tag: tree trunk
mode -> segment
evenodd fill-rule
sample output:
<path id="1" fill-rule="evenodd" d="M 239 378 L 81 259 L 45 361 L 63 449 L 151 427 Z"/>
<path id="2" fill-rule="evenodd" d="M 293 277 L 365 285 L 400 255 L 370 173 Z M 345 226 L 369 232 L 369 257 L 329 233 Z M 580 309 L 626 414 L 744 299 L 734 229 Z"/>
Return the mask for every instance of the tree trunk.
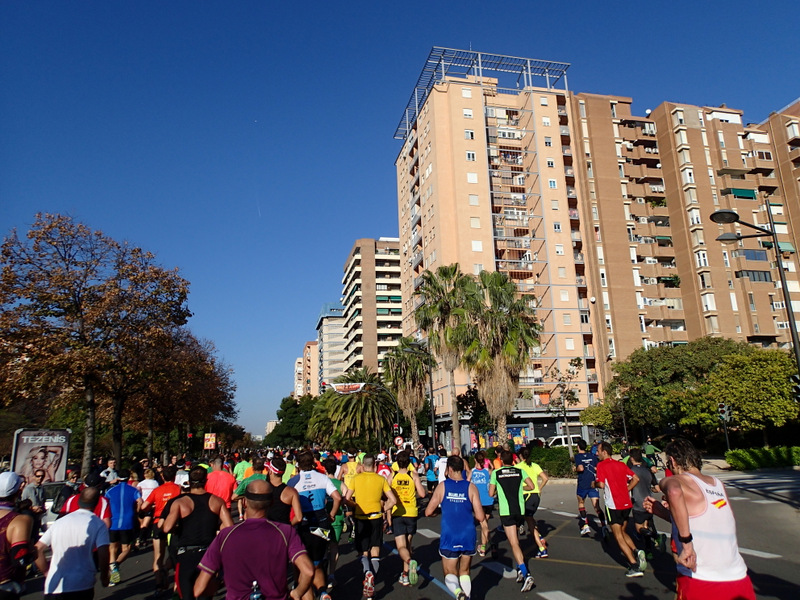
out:
<path id="1" fill-rule="evenodd" d="M 496 432 L 497 438 L 501 444 L 508 442 L 507 421 L 507 415 L 503 415 L 497 418 Z"/>
<path id="2" fill-rule="evenodd" d="M 763 445 L 765 448 L 769 448 L 769 444 L 768 437 L 767 428 L 765 427 L 762 431 L 763 441 Z"/>
<path id="3" fill-rule="evenodd" d="M 411 437 L 413 445 L 415 452 L 420 442 L 418 429 L 417 418 L 416 413 L 411 412 L 410 419 Z"/>
<path id="4" fill-rule="evenodd" d="M 125 397 L 117 394 L 112 399 L 112 443 L 113 453 L 118 465 L 122 465 L 123 428 L 122 419 L 125 401 Z"/>
<path id="5" fill-rule="evenodd" d="M 454 375 L 454 371 L 448 371 L 448 385 L 450 394 L 451 406 L 452 447 L 451 449 L 457 448 L 460 452 L 462 448 L 460 430 L 460 422 L 458 410 L 456 388 Z"/>
<path id="6" fill-rule="evenodd" d="M 85 399 L 85 415 L 86 419 L 84 435 L 84 446 L 82 460 L 81 472 L 84 477 L 88 474 L 91 468 L 94 453 L 95 435 L 95 425 L 96 407 L 93 384 L 88 379 L 84 379 Z"/>
<path id="7" fill-rule="evenodd" d="M 153 413 L 153 408 L 151 404 L 148 408 L 148 427 L 147 440 L 146 453 L 147 457 L 151 464 L 153 464 L 154 438 L 154 433 L 153 424 L 154 420 Z"/>
<path id="8" fill-rule="evenodd" d="M 563 415 L 564 419 L 565 431 L 567 442 L 568 449 L 571 462 L 574 462 L 574 451 L 572 446 L 569 427 L 568 418 L 566 410 L 566 406 L 565 405 Z"/>

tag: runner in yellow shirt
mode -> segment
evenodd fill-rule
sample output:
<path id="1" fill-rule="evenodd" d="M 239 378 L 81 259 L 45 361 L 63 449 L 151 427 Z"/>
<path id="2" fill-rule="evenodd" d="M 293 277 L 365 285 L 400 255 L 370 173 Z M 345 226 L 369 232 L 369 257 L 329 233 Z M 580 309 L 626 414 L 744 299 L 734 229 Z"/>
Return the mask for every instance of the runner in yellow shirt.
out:
<path id="1" fill-rule="evenodd" d="M 525 503 L 524 514 L 526 522 L 530 531 L 534 538 L 538 552 L 534 556 L 537 558 L 547 558 L 548 554 L 545 542 L 540 536 L 534 516 L 538 508 L 540 501 L 540 492 L 547 483 L 548 478 L 539 465 L 532 461 L 530 447 L 525 447 L 520 451 L 521 459 L 515 466 L 523 471 L 524 475 L 528 477 L 534 485 L 533 490 L 523 490 Z"/>
<path id="2" fill-rule="evenodd" d="M 417 497 L 425 497 L 426 490 L 415 470 L 410 468 L 410 457 L 408 451 L 399 452 L 396 458 L 398 470 L 393 478 L 391 486 L 398 499 L 398 503 L 394 506 L 392 523 L 396 546 L 403 563 L 403 571 L 398 582 L 403 586 L 414 585 L 418 582 L 418 562 L 412 559 L 412 538 L 417 529 L 418 510 Z"/>

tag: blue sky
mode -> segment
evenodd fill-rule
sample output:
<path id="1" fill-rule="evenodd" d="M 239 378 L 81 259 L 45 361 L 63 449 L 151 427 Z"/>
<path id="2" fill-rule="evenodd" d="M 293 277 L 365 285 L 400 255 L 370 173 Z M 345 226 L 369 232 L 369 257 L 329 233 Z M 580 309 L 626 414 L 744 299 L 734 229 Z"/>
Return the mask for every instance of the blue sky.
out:
<path id="1" fill-rule="evenodd" d="M 215 342 L 222 358 L 234 368 L 241 425 L 259 434 L 292 387 L 292 364 L 306 340 L 315 339 L 314 326 L 322 303 L 339 299 L 343 261 L 356 238 L 398 235 L 393 161 L 400 147 L 392 135 L 432 45 L 569 62 L 568 81 L 571 90 L 632 96 L 637 115 L 665 100 L 742 108 L 747 121 L 757 122 L 799 96 L 800 53 L 796 46 L 798 12 L 794 2 L 545 3 L 541 2 L 308 2 L 45 2 L 5 0 L 0 7 L 0 230 L 28 229 L 38 211 L 69 214 L 119 240 L 124 239 L 154 252 L 164 267 L 178 267 L 191 284 L 192 331 Z"/>

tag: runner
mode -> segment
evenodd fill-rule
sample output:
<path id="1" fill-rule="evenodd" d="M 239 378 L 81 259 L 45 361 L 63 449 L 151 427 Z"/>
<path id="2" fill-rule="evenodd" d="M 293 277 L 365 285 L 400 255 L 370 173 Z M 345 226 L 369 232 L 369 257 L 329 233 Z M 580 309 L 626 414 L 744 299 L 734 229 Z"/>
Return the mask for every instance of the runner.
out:
<path id="1" fill-rule="evenodd" d="M 221 498 L 225 504 L 226 508 L 230 511 L 232 495 L 237 486 L 235 477 L 228 472 L 224 470 L 224 461 L 222 456 L 217 456 L 210 462 L 211 471 L 208 475 L 207 481 L 205 487 L 207 491 Z"/>
<path id="2" fill-rule="evenodd" d="M 380 561 L 380 549 L 382 542 L 383 513 L 390 512 L 396 502 L 396 496 L 386 480 L 375 472 L 375 459 L 371 456 L 365 456 L 361 463 L 362 472 L 353 478 L 352 485 L 346 492 L 345 501 L 355 512 L 355 523 L 354 534 L 356 550 L 361 556 L 361 562 L 364 573 L 363 590 L 363 598 L 372 598 L 374 593 L 375 577 L 379 571 Z"/>
<path id="3" fill-rule="evenodd" d="M 639 479 L 625 464 L 612 458 L 612 448 L 610 442 L 602 441 L 598 448 L 598 457 L 600 461 L 597 466 L 596 480 L 593 484 L 595 488 L 600 488 L 604 490 L 604 500 L 612 532 L 621 551 L 629 564 L 629 568 L 626 573 L 626 577 L 643 577 L 643 572 L 647 565 L 644 551 L 638 550 L 630 537 L 625 530 L 632 508 L 630 492 L 637 484 Z"/>
<path id="4" fill-rule="evenodd" d="M 651 516 L 644 507 L 644 502 L 651 494 L 653 475 L 645 463 L 640 448 L 630 448 L 628 459 L 628 466 L 639 478 L 637 485 L 632 489 L 631 494 L 633 505 L 632 511 L 635 529 L 642 541 L 643 548 L 647 559 L 653 559 L 653 541 L 659 538 L 653 526 Z"/>
<path id="5" fill-rule="evenodd" d="M 435 488 L 438 482 L 437 473 L 438 456 L 435 449 L 432 447 L 428 449 L 428 453 L 425 457 L 424 462 L 426 473 L 427 489 L 430 494 Z"/>
<path id="6" fill-rule="evenodd" d="M 120 566 L 129 556 L 132 545 L 136 538 L 135 523 L 137 512 L 141 503 L 141 492 L 128 484 L 129 472 L 123 469 L 118 472 L 117 483 L 104 493 L 110 505 L 112 522 L 109 533 L 110 570 L 109 585 L 113 586 L 121 582 Z"/>
<path id="7" fill-rule="evenodd" d="M 332 532 L 331 539 L 329 543 L 327 588 L 329 592 L 336 585 L 335 572 L 338 563 L 339 555 L 339 544 L 345 523 L 345 517 L 344 502 L 342 502 L 331 525 Z M 336 459 L 332 457 L 328 457 L 321 462 L 326 470 L 326 474 L 343 498 L 347 490 L 342 481 L 335 477 L 338 466 Z M 333 501 L 330 497 L 326 506 L 326 510 L 331 511 L 333 507 Z"/>
<path id="8" fill-rule="evenodd" d="M 303 521 L 303 513 L 298 492 L 293 488 L 282 482 L 282 478 L 285 473 L 286 463 L 282 457 L 278 456 L 273 458 L 267 467 L 269 473 L 267 481 L 272 485 L 272 501 L 267 512 L 267 519 L 295 526 Z"/>
<path id="9" fill-rule="evenodd" d="M 589 525 L 585 505 L 585 498 L 589 498 L 600 522 L 601 528 L 606 526 L 605 517 L 599 506 L 599 491 L 592 486 L 596 478 L 596 469 L 599 461 L 595 454 L 587 451 L 587 442 L 582 438 L 577 440 L 579 452 L 575 454 L 574 459 L 577 476 L 577 488 L 576 492 L 580 518 L 579 523 L 581 527 L 581 536 L 589 536 L 592 531 Z"/>
<path id="10" fill-rule="evenodd" d="M 26 566 L 36 557 L 31 540 L 31 533 L 33 525 L 33 520 L 32 516 L 19 514 L 15 508 L 24 479 L 14 472 L 9 471 L 0 473 L 0 591 L 0 596 L 5 600 L 17 600 L 25 591 Z M 45 564 L 40 564 L 41 570 Z M 44 557 L 42 552 L 42 562 Z"/>
<path id="11" fill-rule="evenodd" d="M 424 498 L 427 492 L 415 470 L 410 469 L 410 454 L 405 451 L 397 454 L 398 472 L 394 475 L 391 486 L 398 500 L 393 510 L 393 518 L 392 523 L 396 546 L 400 557 L 403 561 L 403 571 L 398 582 L 403 586 L 416 585 L 418 580 L 418 562 L 412 559 L 412 539 L 417 529 L 418 510 L 417 497 Z"/>
<path id="12" fill-rule="evenodd" d="M 481 541 L 478 547 L 478 553 L 481 557 L 485 556 L 489 542 L 489 527 L 488 522 L 492 515 L 494 506 L 494 500 L 489 493 L 489 486 L 491 478 L 491 473 L 493 469 L 491 461 L 487 459 L 484 451 L 478 451 L 475 456 L 475 466 L 471 471 L 469 480 L 478 490 L 485 518 L 479 522 L 481 533 Z"/>
<path id="13" fill-rule="evenodd" d="M 548 482 L 548 478 L 539 465 L 532 461 L 530 446 L 521 449 L 521 460 L 516 464 L 531 481 L 534 485 L 534 490 L 523 490 L 524 502 L 524 516 L 530 532 L 533 536 L 538 552 L 534 558 L 548 558 L 548 553 L 544 539 L 540 537 L 535 518 L 535 514 L 539 506 L 540 500 L 540 492 Z"/>
<path id="14" fill-rule="evenodd" d="M 534 483 L 518 468 L 513 466 L 514 457 L 510 451 L 504 449 L 500 455 L 503 466 L 492 471 L 489 489 L 490 496 L 497 496 L 499 504 L 499 512 L 501 523 L 512 549 L 512 553 L 517 564 L 517 583 L 522 583 L 521 592 L 530 591 L 534 585 L 534 577 L 529 573 L 520 545 L 518 535 L 518 527 L 524 523 L 524 503 L 523 490 L 534 490 Z"/>
<path id="15" fill-rule="evenodd" d="M 445 583 L 457 600 L 468 600 L 471 594 L 472 586 L 471 579 L 469 575 L 472 557 L 475 553 L 476 529 L 467 525 L 475 520 L 481 521 L 485 520 L 478 490 L 474 485 L 463 479 L 464 461 L 460 456 L 450 456 L 445 467 L 447 473 L 445 481 L 435 489 L 424 514 L 430 518 L 441 505 L 441 532 L 439 553 L 442 559 Z"/>
<path id="16" fill-rule="evenodd" d="M 162 530 L 164 518 L 162 518 L 165 507 L 170 500 L 179 496 L 181 492 L 180 487 L 175 483 L 176 467 L 169 465 L 163 469 L 162 475 L 165 483 L 156 488 L 151 494 L 148 500 L 141 505 L 141 512 L 147 511 L 150 506 L 154 506 L 153 517 L 154 521 L 153 534 L 153 570 L 155 578 L 156 589 L 155 596 L 167 592 L 169 588 L 167 575 L 171 566 L 171 560 L 167 552 L 167 534 Z"/>

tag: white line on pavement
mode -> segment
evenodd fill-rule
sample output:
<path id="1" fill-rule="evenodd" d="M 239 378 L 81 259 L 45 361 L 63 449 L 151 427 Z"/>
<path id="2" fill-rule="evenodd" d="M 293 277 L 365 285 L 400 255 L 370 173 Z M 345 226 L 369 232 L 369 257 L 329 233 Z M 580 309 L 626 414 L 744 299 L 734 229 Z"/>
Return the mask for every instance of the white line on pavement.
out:
<path id="1" fill-rule="evenodd" d="M 482 561 L 480 564 L 481 567 L 487 568 L 500 575 L 504 578 L 508 578 L 510 579 L 516 577 L 516 572 L 512 569 L 505 568 L 503 565 L 494 561 Z"/>
<path id="2" fill-rule="evenodd" d="M 546 600 L 579 600 L 573 596 L 561 591 L 550 591 L 548 592 L 538 592 L 538 595 Z"/>
<path id="3" fill-rule="evenodd" d="M 739 550 L 741 554 L 743 554 L 757 557 L 762 558 L 772 559 L 777 558 L 781 558 L 781 555 L 774 554 L 740 547 Z"/>
<path id="4" fill-rule="evenodd" d="M 418 529 L 417 532 L 418 534 L 422 535 L 427 538 L 431 539 L 435 539 L 440 537 L 440 534 L 432 530 L 422 528 L 424 529 Z"/>
<path id="5" fill-rule="evenodd" d="M 728 499 L 731 500 L 749 500 L 749 498 L 743 497 L 729 496 Z"/>
<path id="6" fill-rule="evenodd" d="M 575 513 L 570 513 L 562 511 L 552 510 L 551 511 L 552 513 L 558 515 L 568 517 L 576 517 Z"/>
<path id="7" fill-rule="evenodd" d="M 753 503 L 761 504 L 765 504 L 776 503 L 779 501 L 775 500 L 767 499 L 763 499 L 761 500 L 754 500 Z"/>

